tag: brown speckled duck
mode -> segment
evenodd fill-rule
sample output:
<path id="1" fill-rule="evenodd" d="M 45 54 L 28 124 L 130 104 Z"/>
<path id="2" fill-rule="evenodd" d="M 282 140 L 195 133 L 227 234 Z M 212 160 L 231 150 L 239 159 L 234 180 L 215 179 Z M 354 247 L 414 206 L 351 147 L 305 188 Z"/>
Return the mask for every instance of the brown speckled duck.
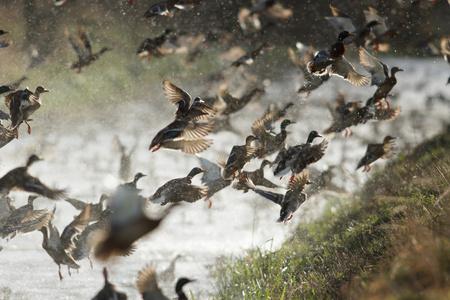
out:
<path id="1" fill-rule="evenodd" d="M 260 151 L 260 147 L 252 146 L 251 145 L 252 142 L 257 139 L 254 135 L 249 135 L 246 139 L 245 145 L 235 145 L 231 150 L 223 170 L 222 175 L 225 180 L 234 179 L 237 174 L 240 174 L 239 179 L 241 180 L 243 176 L 241 172 L 242 169 L 251 159 L 256 157 Z"/>
<path id="2" fill-rule="evenodd" d="M 286 224 L 292 217 L 296 210 L 297 211 L 301 204 L 305 202 L 307 198 L 307 194 L 304 191 L 305 185 L 313 183 L 308 180 L 309 173 L 307 169 L 300 173 L 301 174 L 296 174 L 292 180 L 288 184 L 286 193 L 284 194 L 285 195 L 265 190 L 259 189 L 249 180 L 247 182 L 248 187 L 256 193 L 273 202 L 281 206 L 280 216 L 277 222 L 283 222 Z"/>
<path id="3" fill-rule="evenodd" d="M 386 101 L 388 110 L 390 106 L 387 97 L 389 93 L 396 84 L 397 80 L 395 76 L 396 73 L 404 70 L 397 67 L 391 68 L 391 74 L 389 77 L 389 67 L 376 58 L 371 55 L 361 46 L 359 49 L 359 57 L 361 65 L 372 75 L 371 80 L 371 85 L 376 85 L 377 89 L 373 95 L 371 105 L 375 105 L 376 103 L 380 103 L 380 107 L 383 99 Z"/>
<path id="4" fill-rule="evenodd" d="M 333 119 L 333 123 L 329 128 L 325 129 L 323 133 L 327 134 L 345 131 L 345 136 L 351 136 L 353 133 L 350 127 L 365 123 L 371 121 L 375 122 L 380 121 L 390 121 L 395 119 L 400 115 L 401 109 L 400 107 L 396 107 L 388 108 L 373 106 L 373 99 L 369 98 L 366 102 L 366 106 L 361 106 L 362 101 L 352 102 L 345 102 L 344 96 L 341 91 L 336 101 L 334 109 L 327 104 L 327 106 L 331 113 Z"/>
<path id="5" fill-rule="evenodd" d="M 392 157 L 397 149 L 394 145 L 394 140 L 397 138 L 389 136 L 386 136 L 381 144 L 369 144 L 366 151 L 365 155 L 361 159 L 358 164 L 356 170 L 364 166 L 363 172 L 369 172 L 371 168 L 370 164 L 380 158 L 386 159 Z"/>
<path id="6" fill-rule="evenodd" d="M 40 230 L 43 226 L 47 226 L 52 216 L 52 212 L 48 212 L 47 210 L 34 210 L 33 205 L 33 201 L 38 197 L 31 195 L 28 198 L 28 203 L 25 205 L 11 211 L 8 216 L 0 219 L 0 237 L 5 238 L 7 237 L 12 238 L 18 233 L 25 234 L 34 231 Z"/>
<path id="7" fill-rule="evenodd" d="M 265 159 L 261 163 L 260 168 L 259 168 L 254 171 L 243 171 L 243 180 L 235 182 L 236 183 L 232 186 L 236 189 L 239 190 L 243 190 L 244 193 L 248 192 L 248 187 L 246 183 L 246 179 L 250 179 L 253 183 L 254 185 L 259 186 L 263 186 L 269 188 L 278 188 L 279 186 L 264 177 L 264 168 L 269 165 L 270 167 L 272 164 L 270 161 Z"/>
<path id="8" fill-rule="evenodd" d="M 212 144 L 212 140 L 203 138 L 212 131 L 215 123 L 209 120 L 214 116 L 214 110 L 203 102 L 204 101 L 197 97 L 192 101 L 191 96 L 186 92 L 169 81 L 164 78 L 163 83 L 164 92 L 168 101 L 177 106 L 177 110 L 175 113 L 175 120 L 157 133 L 150 145 L 148 150 L 156 151 L 161 148 L 180 150 L 185 153 L 190 154 L 200 153 L 208 148 Z"/>
<path id="9" fill-rule="evenodd" d="M 198 174 L 202 173 L 207 171 L 200 168 L 196 167 L 189 172 L 189 174 L 185 177 L 173 179 L 169 181 L 159 188 L 157 190 L 149 199 L 152 203 L 158 204 L 165 205 L 169 203 L 177 203 L 183 201 L 191 203 L 195 202 L 201 199 L 207 195 L 208 190 L 208 186 L 202 186 L 192 185 L 192 178 Z"/>
<path id="10" fill-rule="evenodd" d="M 78 57 L 78 61 L 71 63 L 70 69 L 76 69 L 79 74 L 83 69 L 91 64 L 99 58 L 102 54 L 113 49 L 107 47 L 103 47 L 100 51 L 96 53 L 92 53 L 91 42 L 86 33 L 84 26 L 81 26 L 78 33 L 78 41 L 69 33 L 66 27 L 64 27 L 64 33 L 67 38 L 72 46 Z"/>
<path id="11" fill-rule="evenodd" d="M 297 145 L 286 150 L 281 150 L 276 159 L 274 163 L 276 166 L 274 170 L 274 175 L 280 175 L 282 176 L 288 172 L 292 171 L 291 181 L 294 179 L 295 175 L 303 171 L 308 165 L 316 162 L 320 160 L 323 156 L 328 145 L 328 142 L 325 138 L 320 144 L 313 144 L 313 140 L 317 137 L 322 137 L 317 131 L 313 130 L 308 136 L 306 143 Z"/>
<path id="12" fill-rule="evenodd" d="M 89 223 L 92 205 L 90 203 L 70 224 L 66 226 L 62 234 L 60 235 L 58 230 L 50 221 L 47 227 L 43 227 L 39 230 L 43 233 L 43 241 L 42 246 L 58 266 L 58 272 L 60 280 L 64 279 L 61 274 L 61 264 L 68 266 L 68 271 L 70 276 L 70 268 L 79 269 L 80 267 L 73 258 L 69 252 L 76 246 L 73 243 L 73 238 L 78 234 L 82 232 Z M 55 210 L 53 210 L 54 215 Z"/>
<path id="13" fill-rule="evenodd" d="M 10 112 L 11 123 L 10 128 L 16 128 L 16 136 L 18 136 L 18 126 L 24 121 L 28 127 L 27 131 L 30 135 L 31 131 L 31 127 L 28 122 L 30 119 L 29 117 L 38 109 L 39 109 L 42 104 L 42 102 L 40 97 L 41 93 L 50 92 L 42 86 L 38 86 L 33 94 L 27 87 L 25 90 L 19 90 L 13 93 L 8 94 L 5 98 L 5 105 L 9 108 Z"/>
<path id="14" fill-rule="evenodd" d="M 28 168 L 35 162 L 41 160 L 37 155 L 31 155 L 28 160 L 26 166 L 16 168 L 10 171 L 0 179 L 0 194 L 4 195 L 8 194 L 10 190 L 21 190 L 25 191 L 39 194 L 50 199 L 59 199 L 64 195 L 65 191 L 63 190 L 52 189 L 40 182 L 40 180 L 28 174 Z"/>

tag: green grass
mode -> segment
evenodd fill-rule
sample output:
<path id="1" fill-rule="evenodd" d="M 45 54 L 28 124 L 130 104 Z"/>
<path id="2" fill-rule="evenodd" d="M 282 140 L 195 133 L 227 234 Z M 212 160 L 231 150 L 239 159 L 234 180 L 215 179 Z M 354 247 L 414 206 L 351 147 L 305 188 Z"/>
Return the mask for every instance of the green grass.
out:
<path id="1" fill-rule="evenodd" d="M 315 221 L 300 225 L 294 236 L 277 251 L 251 250 L 241 257 L 227 259 L 216 272 L 217 288 L 214 299 L 354 299 L 358 298 L 389 299 L 418 299 L 427 298 L 444 299 L 449 297 L 450 263 L 449 199 L 450 191 L 450 125 L 444 133 L 430 140 L 392 162 L 385 170 L 374 174 L 361 191 L 352 198 L 321 199 L 328 202 L 322 216 Z"/>

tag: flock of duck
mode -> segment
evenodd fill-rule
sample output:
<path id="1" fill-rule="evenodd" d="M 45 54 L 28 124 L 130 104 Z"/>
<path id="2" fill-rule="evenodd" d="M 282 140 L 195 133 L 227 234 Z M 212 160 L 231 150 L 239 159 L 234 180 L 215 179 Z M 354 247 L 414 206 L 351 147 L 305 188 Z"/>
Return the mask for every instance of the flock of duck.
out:
<path id="1" fill-rule="evenodd" d="M 370 122 L 389 121 L 397 118 L 401 112 L 400 106 L 391 107 L 388 98 L 397 81 L 396 73 L 404 70 L 396 66 L 391 68 L 367 51 L 367 47 L 379 48 L 390 36 L 381 16 L 372 8 L 366 12 L 367 24 L 359 30 L 352 24 L 351 19 L 332 6 L 333 16 L 326 19 L 339 31 L 336 42 L 316 53 L 312 47 L 297 44 L 300 56 L 290 47 L 289 54 L 293 62 L 304 73 L 304 82 L 297 92 L 309 94 L 327 81 L 332 76 L 337 76 L 357 86 L 373 85 L 377 87 L 373 94 L 369 94 L 366 102 L 346 102 L 343 93 L 339 92 L 334 107 L 327 103 L 333 123 L 321 133 L 313 129 L 302 143 L 287 147 L 288 127 L 297 121 L 286 117 L 294 103 L 288 103 L 284 106 L 271 105 L 260 119 L 254 121 L 244 144 L 233 146 L 228 156 L 219 159 L 217 164 L 197 155 L 210 147 L 214 141 L 207 137 L 212 131 L 227 130 L 230 118 L 265 89 L 258 88 L 250 89 L 240 98 L 234 97 L 221 85 L 215 99 L 192 97 L 189 93 L 166 78 L 161 81 L 166 99 L 176 107 L 173 120 L 157 132 L 149 146 L 149 150 L 170 149 L 199 157 L 201 167 L 195 167 L 184 177 L 170 180 L 148 197 L 142 196 L 136 184 L 145 174 L 137 173 L 133 181 L 119 185 L 113 195 L 102 194 L 98 203 L 90 204 L 68 197 L 67 191 L 49 187 L 28 173 L 28 169 L 41 158 L 34 154 L 29 157 L 25 166 L 13 169 L 0 178 L 0 191 L 3 210 L 0 220 L 0 233 L 2 238 L 12 238 L 18 233 L 41 231 L 43 235 L 42 247 L 57 264 L 59 277 L 62 281 L 61 265 L 67 265 L 69 274 L 71 269 L 80 269 L 78 261 L 93 255 L 104 262 L 114 256 L 127 256 L 132 254 L 140 238 L 157 228 L 163 219 L 181 202 L 191 203 L 206 198 L 212 206 L 211 198 L 216 192 L 231 186 L 246 193 L 250 190 L 280 206 L 279 222 L 287 223 L 307 198 L 304 187 L 322 183 L 309 181 L 309 165 L 319 162 L 328 150 L 328 140 L 321 136 L 345 132 L 345 136 L 352 136 L 351 127 Z M 19 137 L 19 128 L 24 122 L 27 126 L 27 133 L 31 134 L 30 118 L 42 104 L 41 96 L 50 91 L 40 85 L 33 91 L 10 83 L 0 87 L 8 112 L 0 111 L 0 120 L 10 123 L 0 125 L 0 149 Z M 259 30 L 261 25 L 258 19 L 261 14 L 270 14 L 274 20 L 291 18 L 293 12 L 275 1 L 260 0 L 252 8 L 242 8 L 237 18 L 243 30 Z M 105 47 L 95 54 L 83 25 L 75 39 L 65 27 L 64 33 L 77 55 L 78 60 L 69 66 L 79 72 L 92 64 L 104 53 L 113 49 Z M 52 223 L 56 208 L 51 211 L 33 209 L 33 202 L 38 196 L 54 200 L 64 199 L 81 212 L 65 228 L 61 234 Z M 380 137 L 380 143 L 370 144 L 356 167 L 368 172 L 373 162 L 393 156 L 397 149 L 394 144 L 395 136 Z M 167 45 L 173 30 L 167 29 L 162 36 L 147 39 L 138 47 L 137 55 L 142 58 L 162 57 L 174 52 Z M 155 268 L 149 264 L 137 275 L 136 286 L 144 299 L 166 299 L 157 285 Z M 168 0 L 152 6 L 145 12 L 144 17 L 171 16 L 181 10 L 192 10 L 201 0 Z M 234 68 L 244 68 L 262 54 L 273 49 L 273 45 L 265 43 L 241 57 L 230 64 Z M 120 292 L 108 280 L 108 273 L 104 268 L 105 286 L 94 299 L 126 299 L 126 295 Z M 361 65 L 370 75 L 359 74 L 345 57 L 346 49 L 351 43 L 356 47 Z M 265 166 L 271 166 L 274 175 L 281 177 L 290 174 L 285 193 L 276 193 L 280 186 L 264 177 Z M 15 209 L 8 194 L 12 189 L 31 193 L 27 205 Z M 158 218 L 147 217 L 146 206 L 173 204 Z M 133 150 L 127 152 L 117 138 L 116 145 L 122 154 L 121 171 L 125 175 Z M 181 289 L 192 279 L 180 278 L 175 288 L 179 299 L 188 299 Z M 450 55 L 450 35 L 441 39 L 442 52 L 447 59 Z M 243 170 L 248 162 L 261 159 L 261 167 L 254 171 Z M 198 48 L 191 50 L 192 60 L 196 51 L 207 51 L 207 43 L 197 43 Z M 192 178 L 203 173 L 202 185 L 192 185 Z M 0 47 L 6 47 L 12 44 L 11 39 L 0 41 Z M 63 5 L 67 0 L 57 0 L 54 5 Z M 9 32 L 0 30 L 0 36 Z M 321 143 L 314 142 L 322 137 Z"/>

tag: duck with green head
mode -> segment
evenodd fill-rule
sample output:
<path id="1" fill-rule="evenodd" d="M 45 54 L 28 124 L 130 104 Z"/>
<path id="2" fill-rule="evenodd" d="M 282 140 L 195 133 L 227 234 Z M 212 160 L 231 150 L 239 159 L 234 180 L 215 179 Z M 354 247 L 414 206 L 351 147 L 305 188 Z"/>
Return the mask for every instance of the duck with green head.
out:
<path id="1" fill-rule="evenodd" d="M 271 124 L 268 124 L 267 119 L 263 118 L 255 122 L 252 127 L 252 132 L 258 139 L 261 144 L 261 152 L 259 156 L 260 158 L 264 155 L 269 155 L 278 151 L 284 146 L 286 138 L 288 133 L 286 129 L 288 125 L 297 123 L 289 119 L 286 119 L 281 122 L 280 127 L 280 132 L 276 135 L 271 129 L 267 130 L 266 128 L 271 126 Z"/>
<path id="2" fill-rule="evenodd" d="M 307 65 L 308 71 L 315 76 L 322 76 L 326 74 L 327 67 L 330 66 L 329 74 L 338 76 L 357 86 L 365 86 L 369 81 L 369 77 L 358 73 L 345 57 L 346 48 L 344 43 L 344 39 L 355 34 L 346 31 L 343 31 L 339 34 L 337 42 L 326 49 L 320 51 Z"/>
<path id="3" fill-rule="evenodd" d="M 377 89 L 372 97 L 372 101 L 369 105 L 374 105 L 380 103 L 381 108 L 381 103 L 384 99 L 386 101 L 388 110 L 390 107 L 388 100 L 387 102 L 387 97 L 389 93 L 396 84 L 397 80 L 395 76 L 396 73 L 405 70 L 395 67 L 391 68 L 391 73 L 389 76 L 389 67 L 375 57 L 371 55 L 361 46 L 359 49 L 359 57 L 361 65 L 372 75 L 371 80 L 371 85 L 376 85 Z"/>

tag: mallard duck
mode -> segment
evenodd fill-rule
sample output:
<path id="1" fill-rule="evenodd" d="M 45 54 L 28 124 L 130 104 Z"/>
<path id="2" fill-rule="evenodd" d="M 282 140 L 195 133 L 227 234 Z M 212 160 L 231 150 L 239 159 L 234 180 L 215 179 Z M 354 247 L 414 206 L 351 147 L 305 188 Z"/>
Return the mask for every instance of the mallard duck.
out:
<path id="1" fill-rule="evenodd" d="M 207 195 L 208 190 L 208 186 L 202 186 L 192 185 L 192 178 L 198 174 L 202 173 L 206 171 L 198 167 L 194 167 L 189 173 L 186 177 L 178 178 L 170 180 L 159 188 L 157 190 L 149 199 L 152 203 L 158 204 L 165 205 L 169 203 L 177 203 L 183 201 L 191 203 L 195 202 L 201 199 Z"/>
<path id="2" fill-rule="evenodd" d="M 118 153 L 119 152 L 121 156 L 120 159 L 119 178 L 124 181 L 129 180 L 129 179 L 131 172 L 131 157 L 136 149 L 137 145 L 137 141 L 134 145 L 128 152 L 124 144 L 120 141 L 118 136 L 116 134 L 113 139 L 114 147 Z"/>
<path id="3" fill-rule="evenodd" d="M 96 222 L 89 225 L 78 235 L 72 240 L 75 246 L 70 253 L 76 262 L 85 258 L 89 260 L 91 268 L 93 268 L 93 264 L 90 256 L 93 252 L 95 247 L 99 240 L 108 235 L 111 229 L 110 226 L 110 221 L 113 214 L 112 210 L 107 208 L 101 212 L 99 219 Z M 123 249 L 123 251 L 118 251 L 114 252 L 114 256 L 121 256 L 123 257 L 132 255 L 136 249 L 136 247 L 133 243 L 130 247 Z"/>
<path id="4" fill-rule="evenodd" d="M 31 155 L 28 160 L 26 166 L 16 168 L 10 171 L 0 179 L 0 194 L 7 195 L 10 190 L 21 190 L 39 194 L 50 199 L 58 199 L 65 194 L 65 190 L 61 190 L 53 189 L 49 188 L 39 181 L 40 180 L 28 174 L 28 168 L 35 162 L 41 160 L 37 155 Z"/>
<path id="5" fill-rule="evenodd" d="M 64 279 L 61 274 L 61 264 L 68 266 L 68 271 L 70 276 L 70 268 L 79 269 L 80 267 L 73 258 L 70 253 L 75 246 L 73 243 L 73 239 L 76 235 L 80 234 L 89 223 L 92 205 L 90 203 L 70 224 L 66 226 L 60 237 L 58 229 L 54 226 L 50 219 L 48 226 L 40 228 L 40 230 L 43 234 L 43 241 L 42 246 L 58 266 L 58 272 L 60 280 Z M 53 211 L 52 215 L 54 215 L 56 208 Z"/>
<path id="6" fill-rule="evenodd" d="M 313 76 L 308 70 L 307 66 L 307 62 L 311 61 L 314 57 L 314 48 L 311 46 L 307 47 L 301 43 L 299 41 L 296 45 L 298 50 L 302 53 L 302 58 L 299 58 L 291 47 L 288 48 L 288 53 L 292 61 L 300 70 L 303 75 L 304 81 L 297 91 L 299 93 L 307 93 L 307 98 L 312 91 L 320 86 L 330 78 L 330 75 L 327 73 L 320 76 Z"/>
<path id="7" fill-rule="evenodd" d="M 328 134 L 336 132 L 340 127 L 343 122 L 345 117 L 348 117 L 348 114 L 357 109 L 361 105 L 362 101 L 350 102 L 346 103 L 344 95 L 341 89 L 339 92 L 337 99 L 336 97 L 334 108 L 327 102 L 323 101 L 327 108 L 331 114 L 332 118 L 332 125 L 328 128 L 323 131 L 324 134 Z"/>
<path id="8" fill-rule="evenodd" d="M 369 121 L 387 121 L 396 119 L 399 115 L 401 111 L 401 107 L 385 108 L 379 108 L 371 105 L 373 101 L 372 98 L 367 99 L 365 106 L 361 106 L 362 101 L 352 102 L 346 102 L 342 91 L 339 91 L 339 95 L 336 100 L 334 109 L 327 103 L 325 103 L 333 118 L 333 124 L 323 132 L 328 134 L 345 130 L 347 135 L 352 135 L 351 126 L 355 126 L 359 124 L 363 124 Z"/>
<path id="9" fill-rule="evenodd" d="M 182 290 L 183 286 L 189 283 L 197 281 L 195 279 L 181 278 L 177 281 L 175 288 L 175 290 L 178 296 L 178 300 L 188 300 L 187 296 L 185 294 Z"/>
<path id="10" fill-rule="evenodd" d="M 139 192 L 142 190 L 138 189 L 137 188 L 137 182 L 142 178 L 148 176 L 140 172 L 139 172 L 135 174 L 133 181 L 123 184 L 123 186 L 131 189 L 135 191 Z"/>
<path id="11" fill-rule="evenodd" d="M 444 58 L 450 65 L 450 35 L 444 36 L 446 37 L 441 38 L 440 43 L 441 52 L 444 57 Z M 450 83 L 450 76 L 447 81 L 447 85 L 448 84 Z"/>
<path id="12" fill-rule="evenodd" d="M 292 171 L 291 181 L 294 179 L 295 175 L 303 171 L 308 165 L 316 162 L 322 158 L 326 149 L 328 145 L 328 142 L 325 138 L 320 144 L 312 144 L 314 139 L 318 137 L 323 137 L 317 131 L 313 130 L 308 136 L 306 143 L 294 146 L 286 150 L 285 148 L 282 149 L 275 160 L 274 165 L 276 166 L 274 170 L 274 175 L 283 175 L 290 170 Z"/>
<path id="13" fill-rule="evenodd" d="M 19 90 L 13 93 L 8 94 L 5 98 L 5 105 L 9 108 L 10 112 L 11 123 L 10 128 L 16 128 L 16 135 L 18 138 L 18 126 L 24 121 L 28 127 L 27 133 L 31 135 L 31 127 L 28 122 L 29 118 L 42 104 L 40 96 L 41 94 L 49 91 L 42 86 L 38 86 L 33 94 L 27 87 L 25 90 Z"/>
<path id="14" fill-rule="evenodd" d="M 104 53 L 113 49 L 107 47 L 103 47 L 100 51 L 96 53 L 92 53 L 91 42 L 86 34 L 84 26 L 81 26 L 78 33 L 78 41 L 69 33 L 66 27 L 64 27 L 64 33 L 67 38 L 72 46 L 78 57 L 78 61 L 70 64 L 70 69 L 76 69 L 79 74 L 83 69 L 88 66 L 95 61 Z"/>
<path id="15" fill-rule="evenodd" d="M 223 170 L 222 174 L 223 178 L 227 180 L 232 179 L 239 173 L 240 180 L 242 179 L 242 175 L 241 170 L 251 159 L 256 157 L 260 151 L 260 147 L 252 146 L 251 147 L 251 143 L 257 139 L 254 135 L 250 135 L 246 137 L 246 141 L 244 145 L 237 145 L 233 146 L 231 150 Z"/>
<path id="16" fill-rule="evenodd" d="M 215 122 L 209 121 L 214 115 L 214 109 L 205 104 L 199 97 L 195 98 L 191 106 L 191 98 L 189 94 L 164 78 L 163 86 L 166 97 L 168 101 L 179 107 L 175 113 L 175 120 L 156 134 L 148 150 L 157 151 L 160 147 L 178 150 L 190 154 L 200 153 L 208 148 L 212 144 L 212 140 L 202 138 L 212 131 Z"/>
<path id="17" fill-rule="evenodd" d="M 397 138 L 389 136 L 386 136 L 381 144 L 369 144 L 365 154 L 358 163 L 356 170 L 363 166 L 364 166 L 363 172 L 369 172 L 371 168 L 370 164 L 380 158 L 386 159 L 392 157 L 397 149 L 394 145 L 394 140 Z"/>
<path id="18" fill-rule="evenodd" d="M 253 64 L 254 60 L 257 56 L 265 53 L 272 50 L 275 46 L 268 44 L 264 44 L 252 51 L 247 53 L 239 58 L 231 64 L 231 66 L 236 67 L 238 67 L 244 64 L 250 65 Z"/>
<path id="19" fill-rule="evenodd" d="M 261 151 L 259 155 L 260 158 L 265 155 L 269 155 L 278 151 L 284 146 L 287 135 L 287 131 L 286 129 L 288 125 L 297 123 L 289 119 L 286 119 L 281 122 L 280 131 L 277 135 L 273 130 L 272 124 L 274 120 L 274 113 L 267 113 L 264 117 L 254 122 L 251 129 L 254 136 L 257 138 L 261 145 Z"/>
<path id="20" fill-rule="evenodd" d="M 157 133 L 148 148 L 154 152 L 161 148 L 164 148 L 176 150 L 180 150 L 185 153 L 190 154 L 200 153 L 210 147 L 213 141 L 209 139 L 202 138 L 211 132 L 214 127 L 214 123 L 210 121 L 208 123 L 185 120 L 186 119 L 177 119 Z"/>
<path id="21" fill-rule="evenodd" d="M 217 95 L 220 100 L 218 101 L 223 101 L 224 105 L 223 108 L 219 109 L 221 115 L 228 116 L 235 113 L 239 111 L 243 108 L 256 96 L 266 91 L 262 88 L 258 87 L 248 89 L 242 97 L 236 97 L 230 94 L 227 88 L 227 84 L 224 84 L 218 91 Z"/>
<path id="22" fill-rule="evenodd" d="M 136 281 L 136 285 L 140 294 L 141 294 L 144 300 L 168 300 L 168 298 L 162 293 L 161 289 L 158 285 L 156 271 L 152 265 L 148 265 L 138 273 Z M 182 290 L 183 286 L 188 283 L 196 281 L 191 279 L 184 278 L 180 278 L 177 282 L 175 289 L 179 300 L 188 299 Z"/>
<path id="23" fill-rule="evenodd" d="M 298 174 L 296 174 L 292 180 L 288 184 L 286 193 L 284 195 L 277 193 L 260 189 L 255 186 L 251 180 L 248 180 L 247 183 L 248 187 L 256 193 L 273 202 L 281 206 L 280 216 L 277 222 L 284 222 L 285 224 L 292 218 L 295 211 L 297 211 L 301 204 L 305 202 L 307 198 L 307 194 L 304 191 L 305 185 L 313 183 L 308 180 L 309 173 L 307 169 Z"/>
<path id="24" fill-rule="evenodd" d="M 12 238 L 18 233 L 22 233 L 23 234 L 38 230 L 44 226 L 47 226 L 51 218 L 52 213 L 45 210 L 34 210 L 33 203 L 37 196 L 29 195 L 27 204 L 11 211 L 8 216 L 0 219 L 0 237 L 5 238 L 7 237 Z"/>
<path id="25" fill-rule="evenodd" d="M 382 51 L 386 52 L 390 49 L 389 40 L 390 40 L 399 34 L 400 31 L 399 28 L 389 28 L 386 23 L 385 19 L 379 15 L 379 12 L 375 9 L 370 6 L 368 10 L 364 10 L 364 14 L 366 18 L 367 23 L 375 21 L 379 23 L 373 26 L 371 30 L 370 35 L 366 44 L 367 47 L 373 46 L 374 51 Z"/>
<path id="26" fill-rule="evenodd" d="M 191 10 L 195 5 L 199 4 L 202 0 L 167 0 L 162 2 L 161 2 L 151 6 L 146 12 L 143 17 L 145 18 L 149 18 L 157 15 L 168 16 L 172 18 L 176 10 Z"/>
<path id="27" fill-rule="evenodd" d="M 137 189 L 132 189 L 120 184 L 110 199 L 109 209 L 113 212 L 108 220 L 107 233 L 99 237 L 94 251 L 96 258 L 106 261 L 111 255 L 122 255 L 128 251 L 132 246 L 134 242 L 158 227 L 160 223 L 167 215 L 174 206 L 167 209 L 162 217 L 155 219 L 149 218 L 145 213 L 144 208 L 146 200 L 138 194 Z"/>
<path id="28" fill-rule="evenodd" d="M 356 34 L 352 39 L 351 37 L 351 42 L 357 47 L 361 46 L 365 46 L 366 40 L 371 32 L 371 28 L 375 26 L 381 24 L 377 20 L 373 20 L 368 22 L 364 27 L 360 28 L 356 28 L 353 22 L 351 17 L 343 13 L 338 9 L 330 5 L 330 7 L 333 17 L 324 17 L 338 32 L 346 31 Z"/>
<path id="29" fill-rule="evenodd" d="M 168 40 L 168 36 L 172 31 L 172 29 L 166 29 L 163 34 L 155 38 L 148 38 L 142 42 L 137 51 L 137 56 L 138 54 L 139 58 L 144 59 L 146 56 L 148 61 L 149 60 L 154 56 L 155 57 L 162 57 L 171 53 L 169 53 L 161 47 Z"/>
<path id="30" fill-rule="evenodd" d="M 172 259 L 171 260 L 169 266 L 163 270 L 159 273 L 159 278 L 160 278 L 164 281 L 168 282 L 172 282 L 174 280 L 175 276 L 175 272 L 176 262 L 184 256 L 180 254 L 178 254 Z"/>
<path id="31" fill-rule="evenodd" d="M 361 101 L 344 103 L 339 106 L 335 111 L 333 118 L 333 124 L 329 128 L 325 130 L 325 133 L 339 132 L 346 131 L 346 135 L 352 136 L 351 126 L 356 126 L 371 121 L 390 121 L 396 119 L 400 115 L 401 109 L 400 107 L 386 108 L 381 108 L 371 105 L 374 99 L 370 98 L 366 102 L 366 106 L 360 106 Z M 347 129 L 349 132 L 347 135 Z"/>
<path id="32" fill-rule="evenodd" d="M 196 120 L 203 121 L 207 121 L 214 117 L 215 113 L 214 109 L 208 105 L 207 105 L 198 97 L 196 97 L 193 102 L 191 97 L 188 93 L 171 82 L 164 78 L 163 81 L 163 87 L 165 96 L 168 101 L 173 104 L 177 106 L 177 110 L 175 113 L 175 119 Z"/>
<path id="33" fill-rule="evenodd" d="M 254 185 L 259 186 L 263 186 L 269 188 L 278 188 L 279 186 L 264 177 L 264 170 L 265 166 L 269 165 L 269 166 L 273 164 L 270 161 L 265 159 L 261 163 L 260 167 L 254 171 L 244 171 L 242 172 L 243 176 L 243 180 L 234 183 L 233 187 L 238 190 L 243 190 L 244 193 L 248 192 L 248 187 L 246 183 L 246 179 L 250 179 L 253 183 Z"/>
<path id="34" fill-rule="evenodd" d="M 338 35 L 338 41 L 326 49 L 320 51 L 307 65 L 308 71 L 315 76 L 321 76 L 325 74 L 328 66 L 331 66 L 329 73 L 331 75 L 336 75 L 343 78 L 348 81 L 357 86 L 364 86 L 369 82 L 369 78 L 365 75 L 359 74 L 345 57 L 346 48 L 344 44 L 344 39 L 355 34 L 344 31 Z"/>
<path id="35" fill-rule="evenodd" d="M 208 172 L 204 172 L 201 180 L 204 185 L 208 187 L 206 198 L 209 202 L 211 208 L 212 203 L 210 199 L 213 195 L 228 186 L 232 183 L 231 179 L 227 180 L 222 177 L 221 173 L 222 171 L 219 165 L 208 160 L 206 158 L 198 157 L 200 162 L 201 168 Z"/>
<path id="36" fill-rule="evenodd" d="M 376 103 L 380 103 L 380 107 L 383 99 L 386 101 L 388 110 L 390 106 L 387 97 L 389 93 L 395 85 L 397 81 L 395 74 L 400 71 L 405 71 L 397 67 L 391 68 L 391 76 L 389 76 L 389 67 L 376 58 L 371 55 L 361 46 L 359 49 L 359 57 L 361 65 L 372 75 L 371 80 L 371 85 L 376 85 L 378 86 L 373 96 L 371 105 L 375 105 Z"/>
<path id="37" fill-rule="evenodd" d="M 136 280 L 136 285 L 139 292 L 142 296 L 142 299 L 147 300 L 169 300 L 162 292 L 162 291 L 158 284 L 156 271 L 152 265 L 148 265 L 138 273 Z"/>
<path id="38" fill-rule="evenodd" d="M 98 221 L 104 209 L 104 203 L 109 200 L 110 196 L 106 194 L 102 194 L 100 197 L 99 202 L 95 204 L 92 204 L 91 215 L 91 222 L 93 222 Z M 77 199 L 71 198 L 65 198 L 64 200 L 72 205 L 75 209 L 80 210 L 84 210 L 88 204 L 88 203 L 85 202 Z"/>
<path id="39" fill-rule="evenodd" d="M 275 121 L 277 121 L 284 117 L 287 113 L 287 110 L 295 105 L 294 104 L 293 102 L 289 102 L 282 106 L 277 103 L 271 103 L 268 107 L 266 111 L 266 114 L 270 114 L 274 117 L 271 118 Z"/>
<path id="40" fill-rule="evenodd" d="M 116 286 L 108 281 L 108 272 L 106 267 L 104 267 L 103 270 L 103 274 L 105 281 L 105 283 L 103 289 L 99 291 L 97 295 L 92 298 L 92 300 L 125 300 L 127 299 L 127 295 L 117 290 Z"/>

